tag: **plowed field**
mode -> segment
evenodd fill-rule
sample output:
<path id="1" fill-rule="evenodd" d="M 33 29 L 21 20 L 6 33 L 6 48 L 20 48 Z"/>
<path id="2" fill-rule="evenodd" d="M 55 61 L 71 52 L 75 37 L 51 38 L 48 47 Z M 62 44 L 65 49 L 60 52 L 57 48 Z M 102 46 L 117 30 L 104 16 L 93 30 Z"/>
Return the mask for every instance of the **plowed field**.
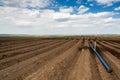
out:
<path id="1" fill-rule="evenodd" d="M 88 37 L 68 37 L 56 38 L 52 38 L 26 37 L 1 37 L 0 40 L 0 80 L 120 80 L 120 37 L 92 37 L 86 36 Z M 98 58 L 95 54 L 90 48 L 88 42 L 91 42 L 94 47 L 95 40 L 96 38 L 96 49 L 100 54 L 109 66 L 111 67 L 112 71 L 111 73 L 107 72 L 106 70 Z"/>

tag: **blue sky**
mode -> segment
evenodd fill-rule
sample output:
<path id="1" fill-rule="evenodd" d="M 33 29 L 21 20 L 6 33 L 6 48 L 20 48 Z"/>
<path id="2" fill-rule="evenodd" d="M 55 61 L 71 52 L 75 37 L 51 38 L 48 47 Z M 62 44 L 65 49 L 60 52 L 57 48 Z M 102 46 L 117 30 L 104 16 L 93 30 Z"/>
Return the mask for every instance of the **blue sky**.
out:
<path id="1" fill-rule="evenodd" d="M 120 34 L 120 0 L 0 0 L 0 34 L 23 34 L 42 35 L 81 35 L 86 34 L 84 35 L 91 34 Z"/>

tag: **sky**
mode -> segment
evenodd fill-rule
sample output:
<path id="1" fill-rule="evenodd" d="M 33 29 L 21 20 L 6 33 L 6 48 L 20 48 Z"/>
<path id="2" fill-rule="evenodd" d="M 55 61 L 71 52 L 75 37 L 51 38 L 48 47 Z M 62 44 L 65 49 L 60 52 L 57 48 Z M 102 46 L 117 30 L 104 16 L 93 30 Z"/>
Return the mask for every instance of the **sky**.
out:
<path id="1" fill-rule="evenodd" d="M 120 0 L 0 0 L 0 34 L 21 34 L 40 35 L 78 35 L 105 34 L 119 34 L 120 36 Z"/>

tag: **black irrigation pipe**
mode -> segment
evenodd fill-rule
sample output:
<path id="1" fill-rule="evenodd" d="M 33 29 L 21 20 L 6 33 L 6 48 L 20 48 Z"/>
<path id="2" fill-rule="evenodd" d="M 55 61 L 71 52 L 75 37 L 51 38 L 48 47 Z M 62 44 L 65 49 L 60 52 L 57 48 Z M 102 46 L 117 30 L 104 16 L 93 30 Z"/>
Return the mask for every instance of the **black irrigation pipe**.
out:
<path id="1" fill-rule="evenodd" d="M 91 45 L 89 41 L 89 46 L 94 52 L 100 61 L 103 65 L 107 71 L 107 72 L 111 73 L 109 72 L 112 72 L 112 70 L 109 66 L 101 56 L 97 51 L 92 45 L 92 43 Z"/>

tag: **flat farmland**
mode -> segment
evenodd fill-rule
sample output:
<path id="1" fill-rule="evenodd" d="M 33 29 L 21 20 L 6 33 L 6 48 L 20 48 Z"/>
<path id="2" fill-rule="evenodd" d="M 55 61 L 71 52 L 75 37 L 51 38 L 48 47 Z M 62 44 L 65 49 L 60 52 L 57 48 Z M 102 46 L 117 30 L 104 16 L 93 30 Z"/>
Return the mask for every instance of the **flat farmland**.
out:
<path id="1" fill-rule="evenodd" d="M 50 38 L 30 37 L 0 37 L 0 80 L 120 80 L 120 37 L 116 36 L 109 37 L 95 36 L 78 36 L 76 37 L 66 37 Z M 103 65 L 99 59 L 96 55 L 91 49 L 89 45 L 89 43 L 96 48 L 95 48 L 112 70 L 112 72 L 108 72 Z"/>

